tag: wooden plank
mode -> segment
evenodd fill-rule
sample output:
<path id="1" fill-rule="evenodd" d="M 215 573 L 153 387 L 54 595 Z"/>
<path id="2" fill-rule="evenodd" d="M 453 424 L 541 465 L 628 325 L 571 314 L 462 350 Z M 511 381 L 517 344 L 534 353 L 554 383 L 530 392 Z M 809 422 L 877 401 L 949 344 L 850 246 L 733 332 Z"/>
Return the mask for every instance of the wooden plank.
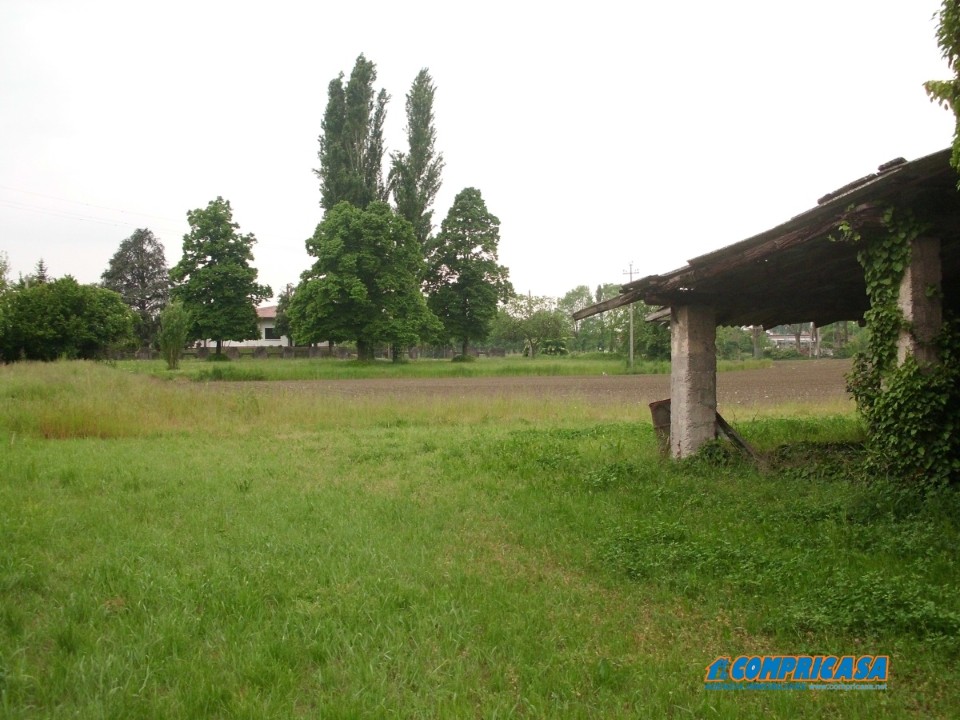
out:
<path id="1" fill-rule="evenodd" d="M 760 457 L 752 447 L 741 437 L 737 433 L 725 420 L 717 411 L 716 420 L 718 429 L 736 446 L 747 453 L 754 461 L 760 461 Z"/>
<path id="2" fill-rule="evenodd" d="M 577 311 L 572 316 L 574 320 L 581 320 L 603 312 L 627 305 L 642 299 L 642 291 L 636 290 L 630 292 L 619 295 L 613 298 Z"/>

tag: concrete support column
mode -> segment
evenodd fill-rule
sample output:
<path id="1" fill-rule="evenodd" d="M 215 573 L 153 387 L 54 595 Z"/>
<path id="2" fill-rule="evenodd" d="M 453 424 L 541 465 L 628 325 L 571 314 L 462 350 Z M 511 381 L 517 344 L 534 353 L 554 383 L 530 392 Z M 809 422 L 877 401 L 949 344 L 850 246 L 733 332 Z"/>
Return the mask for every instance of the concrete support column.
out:
<path id="1" fill-rule="evenodd" d="M 671 421 L 670 434 L 671 456 L 681 458 L 695 454 L 702 444 L 716 437 L 716 329 L 714 308 L 702 305 L 685 305 L 671 308 Z"/>
<path id="2" fill-rule="evenodd" d="M 914 356 L 921 366 L 939 363 L 935 342 L 942 323 L 940 241 L 936 238 L 915 238 L 911 246 L 911 260 L 900 283 L 898 303 L 906 321 L 906 327 L 901 330 L 898 342 L 898 363 L 902 364 L 907 356 Z"/>

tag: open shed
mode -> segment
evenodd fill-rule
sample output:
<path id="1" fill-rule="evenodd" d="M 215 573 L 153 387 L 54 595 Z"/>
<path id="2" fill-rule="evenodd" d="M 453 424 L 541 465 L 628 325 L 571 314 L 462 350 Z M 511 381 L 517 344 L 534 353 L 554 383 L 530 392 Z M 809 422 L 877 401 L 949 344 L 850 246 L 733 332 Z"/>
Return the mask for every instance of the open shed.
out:
<path id="1" fill-rule="evenodd" d="M 813 321 L 820 326 L 843 320 L 861 321 L 869 306 L 863 270 L 856 257 L 861 245 L 841 240 L 840 224 L 864 231 L 881 227 L 884 214 L 890 207 L 911 212 L 927 229 L 911 246 L 911 261 L 900 287 L 900 306 L 912 329 L 900 344 L 901 360 L 907 353 L 934 361 L 933 339 L 940 328 L 943 310 L 960 311 L 960 198 L 957 171 L 949 165 L 951 151 L 947 149 L 907 163 L 902 157 L 879 166 L 878 170 L 822 197 L 815 207 L 766 232 L 688 261 L 687 266 L 662 275 L 651 275 L 624 285 L 619 296 L 577 312 L 573 318 L 580 319 L 641 300 L 664 309 L 650 318 L 671 320 L 671 452 L 674 457 L 688 456 L 716 434 L 716 326 L 769 326 Z"/>

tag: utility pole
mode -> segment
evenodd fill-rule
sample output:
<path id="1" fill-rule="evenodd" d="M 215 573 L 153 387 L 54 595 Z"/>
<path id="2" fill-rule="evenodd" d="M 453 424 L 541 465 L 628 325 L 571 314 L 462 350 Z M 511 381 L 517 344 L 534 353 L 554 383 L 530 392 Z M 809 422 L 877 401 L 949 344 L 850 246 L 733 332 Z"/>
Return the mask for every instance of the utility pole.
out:
<path id="1" fill-rule="evenodd" d="M 628 369 L 632 372 L 634 365 L 634 310 L 633 303 L 629 304 L 629 341 L 628 364 Z M 629 270 L 621 272 L 624 275 L 628 275 L 631 283 L 633 279 L 634 272 L 633 267 L 633 261 L 629 262 Z"/>

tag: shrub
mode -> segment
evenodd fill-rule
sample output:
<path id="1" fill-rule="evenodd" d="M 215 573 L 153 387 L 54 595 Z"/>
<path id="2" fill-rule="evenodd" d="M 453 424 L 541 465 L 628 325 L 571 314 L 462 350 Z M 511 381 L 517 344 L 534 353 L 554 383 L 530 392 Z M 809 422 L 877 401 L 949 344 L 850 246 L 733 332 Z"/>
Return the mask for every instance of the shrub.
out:
<path id="1" fill-rule="evenodd" d="M 177 370 L 184 347 L 188 339 L 191 321 L 190 315 L 181 302 L 174 302 L 165 308 L 160 317 L 160 330 L 158 338 L 162 355 L 167 365 L 168 370 Z"/>

